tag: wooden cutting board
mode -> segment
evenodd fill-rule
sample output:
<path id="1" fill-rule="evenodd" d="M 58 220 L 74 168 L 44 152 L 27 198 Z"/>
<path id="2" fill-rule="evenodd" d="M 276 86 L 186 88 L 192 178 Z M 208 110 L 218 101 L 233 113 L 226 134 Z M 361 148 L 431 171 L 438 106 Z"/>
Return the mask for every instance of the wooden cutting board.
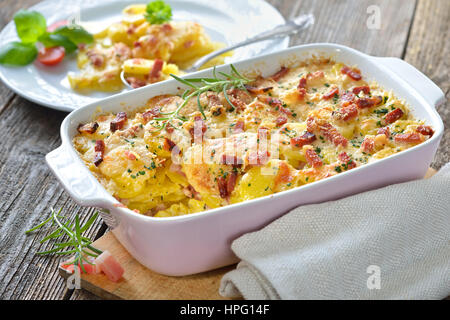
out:
<path id="1" fill-rule="evenodd" d="M 102 250 L 109 250 L 124 268 L 125 272 L 123 277 L 119 282 L 115 283 L 108 280 L 105 275 L 81 275 L 81 287 L 86 290 L 104 299 L 179 299 L 194 300 L 225 299 L 218 292 L 221 278 L 227 272 L 235 268 L 235 265 L 230 266 L 208 272 L 190 276 L 176 277 L 165 276 L 154 272 L 148 269 L 135 260 L 118 241 L 110 231 L 94 242 L 94 246 Z M 426 173 L 425 178 L 429 178 L 437 172 L 430 168 Z M 64 269 L 59 268 L 60 275 L 67 279 L 68 274 Z"/>

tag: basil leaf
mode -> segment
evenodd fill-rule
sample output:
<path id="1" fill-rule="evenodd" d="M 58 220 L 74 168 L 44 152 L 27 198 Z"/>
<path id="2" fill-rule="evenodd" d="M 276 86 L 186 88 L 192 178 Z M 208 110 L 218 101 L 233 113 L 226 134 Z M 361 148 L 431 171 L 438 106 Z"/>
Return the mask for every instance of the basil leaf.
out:
<path id="1" fill-rule="evenodd" d="M 165 22 L 167 22 L 171 20 L 172 14 L 171 7 L 163 1 L 161 0 L 157 0 L 147 4 L 146 10 L 146 14 L 145 16 L 148 22 L 152 24 L 161 24 Z"/>
<path id="2" fill-rule="evenodd" d="M 59 34 L 55 34 L 47 33 L 39 37 L 39 41 L 46 47 L 50 47 L 63 46 L 65 49 L 66 53 L 71 53 L 77 50 L 77 45 L 72 42 L 68 37 Z"/>
<path id="3" fill-rule="evenodd" d="M 38 52 L 34 44 L 26 44 L 19 42 L 12 42 L 8 43 L 0 49 L 0 64 L 14 65 L 21 66 L 27 65 L 34 61 L 38 53 Z"/>
<path id="4" fill-rule="evenodd" d="M 55 30 L 53 33 L 67 37 L 70 41 L 77 45 L 81 43 L 83 44 L 87 44 L 92 43 L 94 39 L 93 36 L 82 27 L 78 25 L 74 25 L 64 26 L 63 26 Z"/>
<path id="5" fill-rule="evenodd" d="M 33 11 L 19 10 L 14 16 L 14 20 L 16 27 L 17 33 L 19 37 L 23 43 L 32 43 L 36 42 L 39 37 L 46 32 L 46 21 L 44 17 L 39 12 Z"/>

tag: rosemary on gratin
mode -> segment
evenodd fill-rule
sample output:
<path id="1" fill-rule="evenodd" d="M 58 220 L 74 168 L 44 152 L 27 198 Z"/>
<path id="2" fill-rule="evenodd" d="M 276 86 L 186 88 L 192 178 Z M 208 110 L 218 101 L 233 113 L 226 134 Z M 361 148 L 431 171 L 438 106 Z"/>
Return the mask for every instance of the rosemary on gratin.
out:
<path id="1" fill-rule="evenodd" d="M 225 78 L 223 80 L 217 77 L 215 66 L 213 70 L 213 78 L 206 78 L 208 77 L 183 79 L 173 74 L 169 75 L 190 88 L 185 90 L 181 97 L 183 101 L 173 112 L 160 112 L 164 117 L 153 118 L 157 122 L 154 126 L 159 130 L 165 129 L 168 124 L 173 125 L 172 121 L 177 119 L 183 122 L 187 121 L 187 119 L 179 114 L 179 113 L 186 105 L 191 98 L 197 97 L 197 102 L 198 108 L 204 119 L 206 118 L 203 107 L 200 101 L 201 94 L 211 91 L 219 93 L 222 91 L 226 100 L 233 108 L 236 108 L 229 98 L 227 90 L 236 88 L 246 90 L 245 84 L 249 83 L 252 80 L 245 77 L 240 74 L 233 65 L 230 65 L 232 72 L 229 74 L 222 72 L 217 72 Z"/>

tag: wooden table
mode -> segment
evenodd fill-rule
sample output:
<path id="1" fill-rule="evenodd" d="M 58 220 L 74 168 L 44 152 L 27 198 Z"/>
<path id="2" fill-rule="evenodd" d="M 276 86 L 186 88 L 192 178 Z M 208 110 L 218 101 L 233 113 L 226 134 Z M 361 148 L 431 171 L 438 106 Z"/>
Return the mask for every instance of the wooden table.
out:
<path id="1" fill-rule="evenodd" d="M 80 207 L 71 200 L 50 172 L 44 160 L 45 154 L 60 145 L 59 128 L 66 113 L 44 108 L 20 98 L 0 83 L 0 136 L 3 140 L 0 145 L 0 299 L 93 299 L 97 297 L 81 290 L 69 290 L 57 271 L 58 259 L 36 256 L 35 252 L 47 248 L 39 244 L 36 237 L 24 236 L 24 231 L 49 216 L 49 207 L 63 208 L 65 216 L 73 216 L 77 213 L 84 217 L 96 209 Z M 291 45 L 318 42 L 333 42 L 346 45 L 372 55 L 400 57 L 415 66 L 433 80 L 449 97 L 449 66 L 450 44 L 449 40 L 450 0 L 302 0 L 298 1 L 282 0 L 269 0 L 287 18 L 305 12 L 313 12 L 316 18 L 316 24 L 306 32 L 291 39 Z M 446 130 L 432 167 L 438 169 L 450 159 L 450 111 L 446 104 L 440 107 L 438 111 L 443 119 Z M 0 5 L 0 28 L 9 22 L 17 10 L 31 6 L 40 0 L 1 0 Z M 370 30 L 365 23 L 369 16 L 366 9 L 371 5 L 377 5 L 381 13 L 381 29 Z M 89 229 L 89 236 L 95 238 L 100 236 L 108 229 L 99 221 Z"/>

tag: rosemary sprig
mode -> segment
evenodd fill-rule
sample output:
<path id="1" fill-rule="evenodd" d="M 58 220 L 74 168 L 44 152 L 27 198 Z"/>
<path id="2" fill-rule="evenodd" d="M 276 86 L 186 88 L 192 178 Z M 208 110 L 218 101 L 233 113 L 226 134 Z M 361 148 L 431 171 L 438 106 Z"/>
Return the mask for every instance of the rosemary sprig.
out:
<path id="1" fill-rule="evenodd" d="M 232 72 L 229 74 L 222 72 L 217 72 L 223 77 L 222 79 L 217 76 L 215 66 L 213 70 L 213 78 L 209 78 L 205 77 L 201 78 L 197 78 L 183 79 L 173 74 L 170 74 L 173 78 L 189 87 L 190 88 L 185 90 L 181 97 L 183 101 L 174 111 L 165 113 L 160 113 L 165 117 L 153 118 L 158 123 L 154 125 L 159 131 L 164 129 L 169 124 L 175 127 L 172 122 L 177 119 L 183 122 L 187 121 L 187 119 L 179 114 L 179 113 L 186 105 L 191 98 L 197 97 L 197 102 L 198 108 L 204 119 L 206 119 L 204 109 L 200 101 L 201 94 L 209 91 L 218 92 L 216 93 L 223 92 L 226 100 L 234 109 L 236 108 L 228 96 L 227 91 L 229 89 L 237 88 L 247 90 L 244 86 L 252 80 L 245 77 L 240 74 L 233 65 L 230 65 Z"/>
<path id="2" fill-rule="evenodd" d="M 92 263 L 86 256 L 96 257 L 102 253 L 102 251 L 92 246 L 92 241 L 88 238 L 81 235 L 85 231 L 94 223 L 98 216 L 98 211 L 83 225 L 80 224 L 80 220 L 78 215 L 75 216 L 75 221 L 72 223 L 66 218 L 60 215 L 62 209 L 55 211 L 52 207 L 51 212 L 51 216 L 41 223 L 25 232 L 26 235 L 41 228 L 50 223 L 55 229 L 47 236 L 40 240 L 40 244 L 52 240 L 54 241 L 52 249 L 45 251 L 37 252 L 38 255 L 46 255 L 50 254 L 61 255 L 65 255 L 74 254 L 74 259 L 67 264 L 71 264 L 80 266 L 84 273 L 86 271 L 82 262 Z M 60 242 L 56 241 L 62 241 L 66 236 L 70 237 L 68 241 Z"/>

